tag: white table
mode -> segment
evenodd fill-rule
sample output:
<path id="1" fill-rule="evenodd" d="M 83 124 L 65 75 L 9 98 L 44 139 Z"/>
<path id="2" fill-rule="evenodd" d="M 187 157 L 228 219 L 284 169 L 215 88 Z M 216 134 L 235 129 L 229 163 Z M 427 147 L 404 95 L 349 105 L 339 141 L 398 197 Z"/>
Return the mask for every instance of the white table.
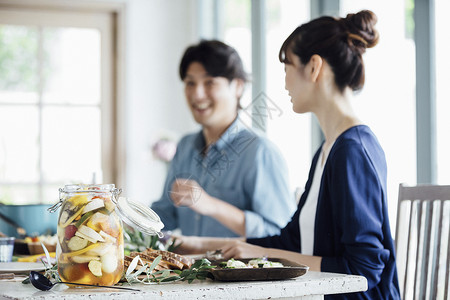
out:
<path id="1" fill-rule="evenodd" d="M 367 287 L 367 280 L 361 276 L 347 275 L 331 273 L 315 272 L 310 271 L 305 275 L 292 280 L 272 281 L 236 282 L 202 281 L 195 281 L 190 284 L 186 282 L 177 282 L 147 285 L 141 284 L 134 284 L 130 287 L 140 289 L 140 292 L 128 291 L 120 291 L 102 288 L 70 288 L 59 291 L 58 285 L 52 290 L 47 292 L 39 291 L 30 284 L 25 285 L 18 281 L 10 281 L 0 280 L 0 299 L 55 299 L 59 300 L 87 298 L 92 299 L 146 299 L 174 299 L 178 300 L 191 299 L 285 299 L 293 298 L 298 299 L 323 299 L 323 295 L 332 294 L 365 291 Z"/>

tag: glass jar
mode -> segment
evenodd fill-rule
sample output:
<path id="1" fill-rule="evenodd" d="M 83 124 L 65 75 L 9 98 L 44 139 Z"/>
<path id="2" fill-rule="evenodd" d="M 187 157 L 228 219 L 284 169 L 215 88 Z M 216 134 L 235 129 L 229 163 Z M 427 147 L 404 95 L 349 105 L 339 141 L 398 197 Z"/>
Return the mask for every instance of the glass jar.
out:
<path id="1" fill-rule="evenodd" d="M 149 208 L 123 197 L 117 198 L 121 191 L 112 184 L 101 184 L 97 185 L 68 185 L 60 189 L 60 201 L 49 210 L 54 212 L 61 206 L 58 220 L 57 231 L 58 241 L 56 254 L 58 262 L 58 271 L 62 281 L 87 284 L 108 285 L 113 285 L 121 279 L 124 266 L 124 244 L 122 218 L 130 225 L 144 233 L 152 235 L 161 235 L 160 231 L 164 226 L 157 215 Z"/>

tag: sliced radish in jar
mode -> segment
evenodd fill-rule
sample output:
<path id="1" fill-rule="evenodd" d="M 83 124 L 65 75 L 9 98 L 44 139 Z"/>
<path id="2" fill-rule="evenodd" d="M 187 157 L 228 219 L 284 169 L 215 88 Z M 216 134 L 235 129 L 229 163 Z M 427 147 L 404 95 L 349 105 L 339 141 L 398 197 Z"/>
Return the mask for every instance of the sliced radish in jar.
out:
<path id="1" fill-rule="evenodd" d="M 116 243 L 116 241 L 117 239 L 108 234 L 103 231 L 100 231 L 99 233 L 105 240 L 109 242 Z"/>
<path id="2" fill-rule="evenodd" d="M 103 242 L 105 241 L 103 237 L 90 227 L 83 225 L 82 225 L 78 228 L 78 232 L 79 232 L 96 241 L 100 241 Z"/>
<path id="3" fill-rule="evenodd" d="M 97 198 L 95 199 L 94 199 L 85 206 L 83 210 L 83 214 L 88 212 L 91 211 L 104 207 L 104 203 L 102 199 L 98 198 Z"/>
<path id="4" fill-rule="evenodd" d="M 101 243 L 98 247 L 92 250 L 87 252 L 87 255 L 100 256 L 104 255 L 105 254 L 113 248 L 111 248 L 112 244 L 106 243 L 105 244 Z"/>

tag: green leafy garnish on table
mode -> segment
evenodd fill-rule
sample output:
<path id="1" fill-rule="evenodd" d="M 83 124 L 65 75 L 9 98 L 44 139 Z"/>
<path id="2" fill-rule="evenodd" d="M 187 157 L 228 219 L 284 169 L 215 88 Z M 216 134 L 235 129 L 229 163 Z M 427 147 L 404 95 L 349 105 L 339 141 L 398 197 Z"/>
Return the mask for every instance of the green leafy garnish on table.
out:
<path id="1" fill-rule="evenodd" d="M 133 260 L 125 273 L 124 278 L 128 283 L 140 283 L 147 284 L 168 282 L 175 281 L 187 281 L 191 283 L 195 280 L 205 280 L 208 278 L 213 279 L 212 275 L 209 271 L 209 269 L 215 268 L 208 259 L 205 258 L 197 261 L 188 269 L 182 270 L 162 270 L 153 272 L 155 268 L 161 260 L 162 256 L 157 256 L 149 267 L 148 264 L 143 264 L 138 255 Z M 143 265 L 141 268 L 134 272 L 135 268 L 140 260 Z"/>
<path id="2" fill-rule="evenodd" d="M 53 265 L 50 263 L 51 259 L 48 251 L 43 243 L 41 243 L 41 245 L 45 253 L 46 259 L 46 261 L 45 261 L 41 259 L 40 260 L 44 266 L 45 270 L 43 275 L 53 282 L 60 282 L 61 280 L 59 276 L 57 263 Z M 30 282 L 29 276 L 22 281 L 23 284 L 29 284 Z"/>
<path id="3" fill-rule="evenodd" d="M 188 269 L 182 271 L 178 271 L 183 281 L 187 280 L 189 284 L 190 283 L 196 279 L 201 280 L 206 280 L 207 278 L 214 279 L 213 275 L 208 271 L 211 269 L 216 267 L 217 266 L 212 266 L 210 261 L 208 259 L 204 258 L 200 260 L 198 260 Z"/>
<path id="4" fill-rule="evenodd" d="M 149 248 L 156 250 L 164 250 L 173 252 L 182 243 L 178 244 L 176 238 L 172 239 L 169 234 L 165 233 L 169 237 L 160 238 L 157 236 L 150 236 L 126 226 L 124 226 L 124 231 L 125 249 L 125 255 L 129 255 L 129 253 L 135 251 L 140 252 L 145 250 Z"/>

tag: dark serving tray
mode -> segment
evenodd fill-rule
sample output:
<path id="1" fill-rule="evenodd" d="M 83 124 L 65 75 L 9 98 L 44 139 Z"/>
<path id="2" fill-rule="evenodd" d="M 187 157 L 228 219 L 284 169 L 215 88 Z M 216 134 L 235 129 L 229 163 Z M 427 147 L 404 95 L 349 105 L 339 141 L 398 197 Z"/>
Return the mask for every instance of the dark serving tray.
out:
<path id="1" fill-rule="evenodd" d="M 224 281 L 253 281 L 276 280 L 281 280 L 295 278 L 303 275 L 308 271 L 309 267 L 304 265 L 293 262 L 285 259 L 277 258 L 268 258 L 269 261 L 278 262 L 282 263 L 284 267 L 260 268 L 225 268 L 217 267 L 210 270 L 215 280 Z M 228 260 L 211 260 L 211 265 L 219 266 L 220 262 L 225 262 Z M 252 259 L 236 259 L 247 264 Z"/>

